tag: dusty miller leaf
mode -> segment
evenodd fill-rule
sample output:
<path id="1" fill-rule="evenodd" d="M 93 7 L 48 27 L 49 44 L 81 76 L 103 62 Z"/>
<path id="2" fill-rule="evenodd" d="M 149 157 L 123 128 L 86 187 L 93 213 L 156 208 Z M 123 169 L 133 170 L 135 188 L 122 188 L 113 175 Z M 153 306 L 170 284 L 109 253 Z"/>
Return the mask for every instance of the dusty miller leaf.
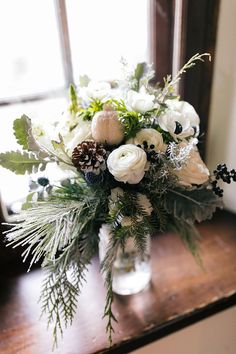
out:
<path id="1" fill-rule="evenodd" d="M 14 134 L 18 143 L 22 146 L 24 150 L 33 151 L 40 151 L 40 148 L 35 139 L 32 133 L 31 119 L 26 116 L 27 115 L 22 115 L 21 118 L 18 118 L 14 120 L 13 126 Z"/>
<path id="2" fill-rule="evenodd" d="M 179 188 L 169 190 L 165 197 L 164 202 L 164 206 L 168 213 L 172 215 L 176 218 L 180 220 L 184 221 L 188 223 L 201 222 L 204 220 L 211 218 L 217 207 L 221 208 L 223 205 L 222 201 L 211 189 L 203 188 L 198 188 L 191 190 L 187 190 Z"/>
<path id="3" fill-rule="evenodd" d="M 0 165 L 3 167 L 8 169 L 13 172 L 17 174 L 24 175 L 27 171 L 29 174 L 34 173 L 35 173 L 39 170 L 41 171 L 45 169 L 46 165 L 46 161 L 38 157 L 36 153 L 29 152 L 11 151 L 10 152 L 2 153 L 0 155 Z"/>

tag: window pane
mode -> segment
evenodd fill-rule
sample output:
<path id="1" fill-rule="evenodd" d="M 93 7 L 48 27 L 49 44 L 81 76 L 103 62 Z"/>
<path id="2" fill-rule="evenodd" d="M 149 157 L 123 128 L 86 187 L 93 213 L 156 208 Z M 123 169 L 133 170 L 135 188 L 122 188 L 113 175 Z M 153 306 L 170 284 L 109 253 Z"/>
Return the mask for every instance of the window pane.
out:
<path id="1" fill-rule="evenodd" d="M 72 57 L 75 81 L 78 82 L 79 75 L 85 74 L 94 79 L 113 79 L 119 76 L 120 66 L 120 60 L 122 56 L 127 60 L 129 64 L 135 64 L 141 61 L 148 61 L 148 0 L 70 0 L 66 2 L 71 42 Z"/>
<path id="2" fill-rule="evenodd" d="M 28 115 L 31 119 L 41 123 L 52 123 L 59 120 L 68 105 L 66 98 L 61 98 L 44 100 L 42 101 L 6 106 L 0 108 L 0 152 L 4 152 L 8 150 L 15 150 L 19 148 L 14 136 L 12 127 L 14 119 L 24 114 Z M 25 198 L 29 190 L 29 176 L 24 176 L 16 175 L 12 172 L 4 168 L 0 167 L 0 191 L 3 202 L 8 206 L 18 202 L 21 203 L 23 198 Z"/>
<path id="3" fill-rule="evenodd" d="M 18 1 L 14 0 L 0 1 L 0 46 L 1 50 L 0 61 L 0 98 L 37 92 L 53 89 L 64 86 L 64 79 L 60 49 L 58 31 L 53 0 L 44 0 L 40 1 L 24 0 Z"/>

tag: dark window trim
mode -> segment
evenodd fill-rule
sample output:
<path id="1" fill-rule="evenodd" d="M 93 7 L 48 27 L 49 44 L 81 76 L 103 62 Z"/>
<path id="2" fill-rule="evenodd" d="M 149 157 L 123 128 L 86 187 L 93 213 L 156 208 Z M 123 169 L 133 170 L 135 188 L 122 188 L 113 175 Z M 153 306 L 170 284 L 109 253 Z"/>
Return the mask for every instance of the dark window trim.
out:
<path id="1" fill-rule="evenodd" d="M 209 110 L 212 84 L 218 20 L 220 0 L 152 0 L 150 8 L 151 14 L 151 31 L 150 35 L 151 57 L 156 73 L 155 82 L 160 80 L 168 74 L 172 74 L 173 48 L 175 10 L 176 2 L 181 1 L 182 9 L 182 20 L 180 59 L 180 67 L 190 59 L 195 53 L 210 53 L 212 57 L 212 62 L 206 61 L 197 65 L 186 73 L 182 78 L 180 82 L 179 91 L 182 99 L 187 101 L 194 106 L 201 119 L 201 131 L 204 135 L 200 141 L 199 148 L 203 157 L 205 157 Z"/>
<path id="2" fill-rule="evenodd" d="M 175 0 L 150 0 L 150 59 L 153 64 L 156 75 L 157 76 L 153 79 L 157 82 L 161 82 L 163 78 L 168 74 L 172 74 L 173 44 L 174 18 L 175 4 Z"/>
<path id="3" fill-rule="evenodd" d="M 204 136 L 198 140 L 200 140 L 199 148 L 203 157 L 205 157 L 207 138 L 208 123 L 211 94 L 215 56 L 218 19 L 219 16 L 220 0 L 183 0 L 183 23 L 182 58 L 181 57 L 182 63 L 186 62 L 188 59 L 198 52 L 201 53 L 210 53 L 212 58 L 212 62 L 206 61 L 197 65 L 186 73 L 183 77 L 180 92 L 182 98 L 193 105 L 200 117 L 201 121 L 201 132 Z"/>

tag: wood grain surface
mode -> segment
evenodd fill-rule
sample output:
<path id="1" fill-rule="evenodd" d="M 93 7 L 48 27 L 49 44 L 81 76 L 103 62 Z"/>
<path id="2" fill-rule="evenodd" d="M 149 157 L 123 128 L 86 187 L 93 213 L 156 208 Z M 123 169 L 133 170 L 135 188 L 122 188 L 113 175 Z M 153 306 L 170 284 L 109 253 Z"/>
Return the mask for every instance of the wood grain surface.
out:
<path id="1" fill-rule="evenodd" d="M 73 325 L 65 331 L 64 338 L 59 341 L 59 347 L 54 353 L 72 354 L 111 353 L 127 353 L 134 349 L 174 331 L 191 322 L 195 321 L 228 306 L 236 303 L 236 219 L 235 215 L 223 212 L 218 212 L 212 221 L 206 222 L 198 227 L 202 235 L 201 250 L 205 270 L 201 269 L 182 244 L 178 236 L 172 233 L 154 236 L 152 244 L 152 283 L 148 289 L 136 295 L 130 296 L 115 296 L 114 312 L 119 322 L 115 326 L 114 345 L 109 350 L 105 330 L 106 321 L 102 320 L 105 292 L 96 257 L 88 271 L 87 281 L 84 285 L 82 293 L 79 299 L 78 310 Z M 37 302 L 40 291 L 40 284 L 43 277 L 42 271 L 37 269 L 27 274 L 21 274 L 19 269 L 13 271 L 9 268 L 1 269 L 0 281 L 0 354 L 33 354 L 50 353 L 52 344 L 51 331 L 46 329 L 46 319 L 39 320 L 40 307 Z"/>

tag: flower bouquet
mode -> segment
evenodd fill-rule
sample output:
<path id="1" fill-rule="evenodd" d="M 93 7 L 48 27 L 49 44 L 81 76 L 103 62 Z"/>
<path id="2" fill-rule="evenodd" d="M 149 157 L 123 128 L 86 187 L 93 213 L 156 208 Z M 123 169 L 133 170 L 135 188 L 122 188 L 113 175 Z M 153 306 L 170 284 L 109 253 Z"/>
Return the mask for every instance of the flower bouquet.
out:
<path id="1" fill-rule="evenodd" d="M 147 261 L 147 257 L 150 235 L 172 229 L 177 232 L 195 257 L 199 260 L 197 245 L 198 232 L 193 223 L 211 218 L 217 207 L 222 207 L 222 199 L 223 191 L 219 185 L 220 180 L 229 183 L 236 180 L 235 170 L 228 171 L 226 165 L 218 165 L 216 170 L 211 174 L 201 158 L 197 148 L 199 132 L 199 117 L 192 106 L 175 95 L 174 87 L 184 72 L 198 61 L 202 61 L 207 54 L 197 54 L 188 61 L 174 78 L 166 77 L 163 86 L 149 84 L 154 74 L 152 67 L 144 63 L 139 63 L 134 70 L 130 70 L 127 64 L 123 63 L 124 79 L 112 83 L 91 81 L 84 75 L 80 88 L 70 87 L 71 102 L 67 114 L 63 116 L 51 127 L 35 125 L 33 121 L 24 115 L 14 121 L 14 134 L 21 148 L 17 151 L 0 154 L 0 165 L 18 174 L 34 174 L 40 170 L 40 177 L 36 180 L 37 188 L 30 192 L 18 221 L 13 224 L 7 234 L 7 240 L 12 246 L 24 246 L 23 257 L 24 261 L 31 256 L 30 267 L 33 263 L 40 262 L 46 273 L 40 298 L 43 312 L 48 315 L 48 323 L 54 326 L 53 333 L 56 342 L 58 332 L 62 332 L 63 322 L 67 325 L 71 322 L 76 311 L 78 296 L 86 276 L 86 269 L 92 258 L 97 253 L 100 235 L 101 270 L 103 274 L 107 291 L 104 314 L 107 319 L 107 331 L 111 343 L 112 337 L 114 315 L 112 311 L 113 291 L 119 292 L 114 286 L 113 280 L 116 273 L 117 257 L 130 253 L 140 258 L 141 263 Z M 49 164 L 60 166 L 66 173 L 66 177 L 59 181 L 53 181 L 46 178 Z M 128 273 L 130 263 L 125 266 Z M 144 281 L 149 282 L 150 276 Z"/>

